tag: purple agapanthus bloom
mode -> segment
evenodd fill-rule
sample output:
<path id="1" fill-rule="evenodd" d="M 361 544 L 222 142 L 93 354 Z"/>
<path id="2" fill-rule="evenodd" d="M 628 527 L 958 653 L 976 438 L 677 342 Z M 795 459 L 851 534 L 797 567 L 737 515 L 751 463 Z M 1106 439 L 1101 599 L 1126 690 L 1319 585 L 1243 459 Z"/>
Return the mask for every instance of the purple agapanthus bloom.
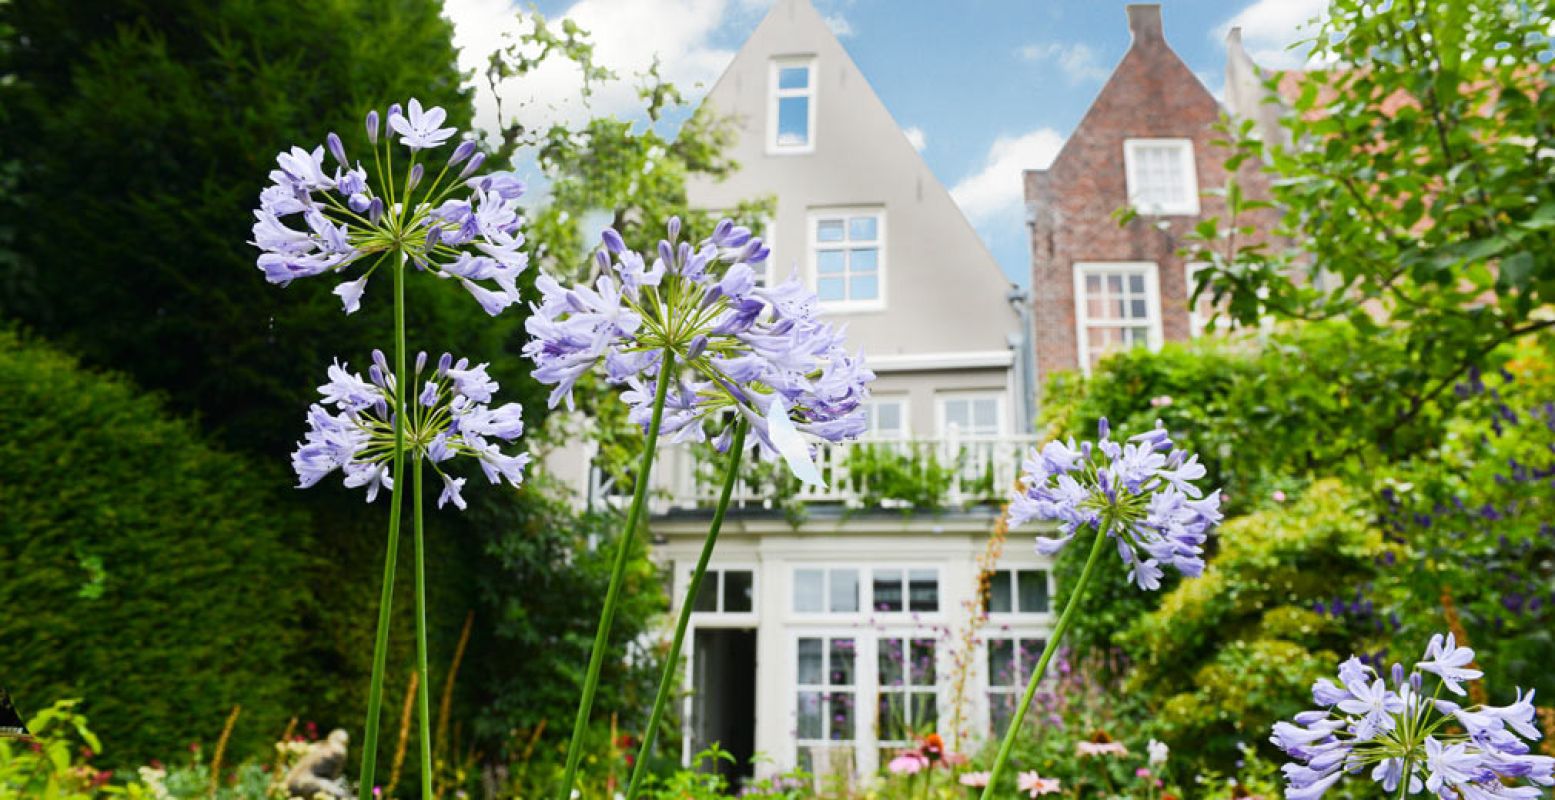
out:
<path id="1" fill-rule="evenodd" d="M 466 480 L 449 474 L 442 465 L 457 456 L 475 457 L 488 480 L 495 484 L 504 479 L 515 488 L 522 484 L 529 453 L 510 455 L 502 452 L 498 442 L 511 442 L 523 434 L 522 407 L 517 403 L 490 406 L 498 384 L 487 375 L 485 364 L 472 366 L 445 353 L 423 382 L 426 353 L 418 355 L 411 385 L 415 395 L 406 397 L 408 418 L 404 433 L 406 452 L 412 459 L 425 460 L 444 482 L 438 505 L 452 502 L 462 510 L 466 504 L 460 493 Z M 323 400 L 309 407 L 308 431 L 291 458 L 301 488 L 311 487 L 339 468 L 344 474 L 346 487 L 366 487 L 368 502 L 375 500 L 380 487 L 393 490 L 389 466 L 395 449 L 392 413 L 397 393 L 394 377 L 381 351 L 375 351 L 367 380 L 337 361 L 328 371 L 329 382 L 318 388 Z"/>
<path id="2" fill-rule="evenodd" d="M 666 238 L 647 256 L 628 250 L 616 230 L 604 231 L 593 282 L 567 287 L 546 275 L 536 281 L 542 297 L 526 325 L 531 338 L 523 350 L 536 366 L 534 377 L 554 387 L 549 404 L 572 403 L 573 384 L 592 369 L 601 368 L 607 381 L 624 387 L 632 422 L 648 425 L 663 352 L 675 354 L 677 373 L 668 392 L 661 431 L 676 441 L 713 441 L 720 451 L 728 446 L 731 418 L 747 419 L 763 456 L 783 456 L 801 479 L 819 483 L 820 477 L 810 459 L 808 437 L 834 442 L 861 435 L 866 425 L 862 406 L 874 377 L 861 356 L 847 353 L 842 331 L 818 319 L 816 296 L 795 277 L 770 288 L 759 284 L 754 267 L 763 263 L 769 250 L 745 228 L 723 219 L 700 244 L 681 241 L 679 218 L 669 221 Z"/>
<path id="3" fill-rule="evenodd" d="M 1121 444 L 1112 440 L 1108 421 L 1102 418 L 1097 442 L 1051 441 L 1039 449 L 1033 449 L 1023 464 L 1022 487 L 1011 500 L 1008 523 L 1014 527 L 1035 519 L 1059 522 L 1059 537 L 1038 537 L 1036 550 L 1049 555 L 1059 552 L 1082 528 L 1103 529 L 1116 542 L 1121 558 L 1130 569 L 1129 578 L 1142 589 L 1159 590 L 1166 565 L 1192 578 L 1203 571 L 1202 547 L 1209 529 L 1221 520 L 1219 489 L 1207 495 L 1194 483 L 1206 475 L 1196 456 L 1174 447 L 1168 432 L 1160 425 Z"/>
<path id="4" fill-rule="evenodd" d="M 330 132 L 325 145 L 309 150 L 297 146 L 278 155 L 269 186 L 261 192 L 251 242 L 262 251 L 257 263 L 268 281 L 281 285 L 325 273 L 344 274 L 365 259 L 371 263 L 334 288 L 348 314 L 357 310 L 372 275 L 386 257 L 400 257 L 437 277 L 457 281 L 492 316 L 520 300 L 517 279 L 528 263 L 517 200 L 524 192 L 524 183 L 506 172 L 474 177 L 484 160 L 470 139 L 459 143 L 430 181 L 424 152 L 444 144 L 458 131 L 441 127 L 447 113 L 439 107 L 424 109 L 412 98 L 408 115 L 396 104 L 387 111 L 387 126 L 411 152 L 402 180 L 393 173 L 393 135 L 379 136 L 379 113 L 375 110 L 368 113 L 366 129 L 374 148 L 372 163 L 381 171 L 376 184 L 360 161 L 350 162 L 340 136 Z"/>
<path id="5" fill-rule="evenodd" d="M 1441 689 L 1463 693 L 1455 681 L 1477 678 L 1480 672 L 1463 668 L 1474 659 L 1472 649 L 1456 647 L 1451 634 L 1433 636 L 1424 658 L 1407 677 L 1402 664 L 1393 664 L 1388 680 L 1354 656 L 1339 666 L 1337 682 L 1324 678 L 1313 684 L 1313 700 L 1321 707 L 1274 725 L 1271 741 L 1296 760 L 1283 766 L 1287 782 L 1286 800 L 1315 800 L 1348 775 L 1366 774 L 1390 794 L 1402 790 L 1408 795 L 1424 793 L 1454 799 L 1535 798 L 1545 795 L 1541 787 L 1555 786 L 1555 758 L 1533 754 L 1527 741 L 1540 739 L 1532 693 L 1517 692 L 1517 702 L 1505 707 L 1477 706 L 1468 709 L 1441 697 Z M 1440 676 L 1433 695 L 1424 694 L 1423 672 Z"/>

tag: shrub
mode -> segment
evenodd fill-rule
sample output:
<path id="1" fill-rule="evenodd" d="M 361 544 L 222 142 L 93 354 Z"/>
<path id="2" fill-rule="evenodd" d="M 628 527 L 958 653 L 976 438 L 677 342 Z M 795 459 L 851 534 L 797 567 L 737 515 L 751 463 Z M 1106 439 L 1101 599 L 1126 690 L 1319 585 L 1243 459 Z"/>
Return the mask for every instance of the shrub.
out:
<path id="1" fill-rule="evenodd" d="M 160 401 L 140 393 L 124 379 L 85 371 L 71 358 L 14 332 L 0 331 L 0 425 L 8 433 L 0 442 L 0 629 L 0 671 L 17 701 L 25 706 L 67 697 L 85 697 L 80 709 L 95 719 L 114 764 L 165 754 L 202 733 L 214 737 L 231 706 L 244 705 L 244 723 L 235 734 L 234 747 L 257 746 L 284 725 L 294 684 L 290 661 L 301 641 L 294 623 L 310 589 L 300 577 L 306 562 L 296 547 L 303 520 L 276 500 L 274 488 L 290 483 L 283 475 L 207 445 L 190 424 L 168 416 Z"/>

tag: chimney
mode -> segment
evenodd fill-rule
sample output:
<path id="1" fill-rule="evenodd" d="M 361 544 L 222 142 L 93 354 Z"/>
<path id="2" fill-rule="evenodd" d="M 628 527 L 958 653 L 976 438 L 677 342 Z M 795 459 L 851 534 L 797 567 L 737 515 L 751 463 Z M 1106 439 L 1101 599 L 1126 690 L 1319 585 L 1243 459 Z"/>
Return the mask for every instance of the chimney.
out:
<path id="1" fill-rule="evenodd" d="M 1161 7 L 1159 4 L 1131 4 L 1126 7 L 1131 34 L 1135 44 L 1164 41 Z"/>

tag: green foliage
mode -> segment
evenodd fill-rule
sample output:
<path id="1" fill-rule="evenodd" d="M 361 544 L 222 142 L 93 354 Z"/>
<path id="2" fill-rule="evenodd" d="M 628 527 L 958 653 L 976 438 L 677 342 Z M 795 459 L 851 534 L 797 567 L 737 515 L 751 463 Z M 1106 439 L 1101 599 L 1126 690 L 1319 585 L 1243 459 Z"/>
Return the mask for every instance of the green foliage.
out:
<path id="1" fill-rule="evenodd" d="M 1385 335 L 1398 339 L 1408 357 L 1396 365 L 1410 376 L 1399 382 L 1403 410 L 1379 423 L 1394 431 L 1414 426 L 1457 378 L 1505 342 L 1551 326 L 1555 320 L 1534 313 L 1555 298 L 1555 185 L 1548 179 L 1555 160 L 1555 93 L 1549 4 L 1507 3 L 1500 0 L 1410 0 L 1381 4 L 1366 0 L 1333 0 L 1312 44 L 1312 58 L 1344 64 L 1346 68 L 1305 71 L 1277 142 L 1261 141 L 1249 121 L 1230 131 L 1234 153 L 1227 166 L 1261 162 L 1271 179 L 1269 197 L 1253 201 L 1234 182 L 1227 190 L 1228 220 L 1207 220 L 1198 227 L 1198 259 L 1213 265 L 1199 274 L 1197 293 L 1225 303 L 1232 318 L 1251 326 L 1268 314 L 1283 319 L 1336 319 L 1354 328 L 1359 336 Z M 1245 212 L 1273 205 L 1283 215 L 1275 231 L 1258 231 Z"/>
<path id="2" fill-rule="evenodd" d="M 123 379 L 90 373 L 50 347 L 0 330 L 0 386 L 5 387 L 0 423 L 8 433 L 0 448 L 0 608 L 0 668 L 19 703 L 78 696 L 101 729 L 114 762 L 159 755 L 204 732 L 213 737 L 230 707 L 242 703 L 247 723 L 234 734 L 237 746 L 257 747 L 284 724 L 297 687 L 292 662 L 304 645 L 297 623 L 312 600 L 307 557 L 298 550 L 305 519 L 276 498 L 285 476 L 209 446 L 189 424 L 170 417 L 160 402 L 142 395 Z"/>
<path id="3" fill-rule="evenodd" d="M 101 749 L 100 742 L 88 727 L 86 717 L 76 710 L 77 701 L 59 701 L 28 719 L 27 727 L 39 740 L 35 743 L 0 739 L 0 800 L 86 800 L 106 796 L 143 797 L 138 791 L 107 785 L 112 773 L 99 770 L 90 764 L 91 757 Z"/>
<path id="4" fill-rule="evenodd" d="M 1375 576 L 1378 560 L 1391 551 L 1372 521 L 1361 494 L 1334 480 L 1320 480 L 1288 507 L 1272 507 L 1225 522 L 1216 535 L 1220 548 L 1200 578 L 1183 582 L 1161 600 L 1159 609 L 1136 620 L 1121 639 L 1132 663 L 1128 685 L 1161 711 L 1157 720 L 1163 737 L 1212 762 L 1234 759 L 1238 741 L 1261 741 L 1273 722 L 1309 707 L 1311 681 L 1331 672 L 1355 639 L 1343 625 L 1311 610 L 1315 603 L 1349 593 Z"/>
<path id="5" fill-rule="evenodd" d="M 884 445 L 860 444 L 847 448 L 844 460 L 851 489 L 858 494 L 859 501 L 865 508 L 900 507 L 905 513 L 941 511 L 947 507 L 949 489 L 955 475 L 955 466 L 942 464 L 935 449 L 931 447 L 909 450 Z"/>

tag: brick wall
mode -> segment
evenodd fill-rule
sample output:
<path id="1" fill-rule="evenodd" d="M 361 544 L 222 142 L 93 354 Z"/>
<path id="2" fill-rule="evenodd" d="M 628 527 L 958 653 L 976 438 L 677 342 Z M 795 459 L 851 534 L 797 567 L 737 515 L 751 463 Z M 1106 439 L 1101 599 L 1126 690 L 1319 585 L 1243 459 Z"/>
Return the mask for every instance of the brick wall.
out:
<path id="1" fill-rule="evenodd" d="M 1192 140 L 1200 192 L 1225 186 L 1224 149 L 1210 143 L 1219 136 L 1213 127 L 1222 114 L 1219 104 L 1164 40 L 1159 5 L 1129 5 L 1128 19 L 1133 39 L 1131 47 L 1048 169 L 1025 172 L 1025 196 L 1029 211 L 1032 261 L 1032 291 L 1038 376 L 1079 368 L 1073 269 L 1074 262 L 1129 261 L 1157 262 L 1162 332 L 1165 340 L 1182 340 L 1191 336 L 1184 263 L 1176 254 L 1191 229 L 1206 217 L 1224 216 L 1224 202 L 1214 195 L 1201 195 L 1199 216 L 1138 216 L 1121 228 L 1113 214 L 1128 203 L 1123 143 L 1130 138 L 1183 138 Z M 1257 196 L 1262 183 L 1255 169 L 1247 164 L 1239 178 L 1250 195 Z M 1265 212 L 1259 220 L 1265 227 L 1277 217 Z"/>

